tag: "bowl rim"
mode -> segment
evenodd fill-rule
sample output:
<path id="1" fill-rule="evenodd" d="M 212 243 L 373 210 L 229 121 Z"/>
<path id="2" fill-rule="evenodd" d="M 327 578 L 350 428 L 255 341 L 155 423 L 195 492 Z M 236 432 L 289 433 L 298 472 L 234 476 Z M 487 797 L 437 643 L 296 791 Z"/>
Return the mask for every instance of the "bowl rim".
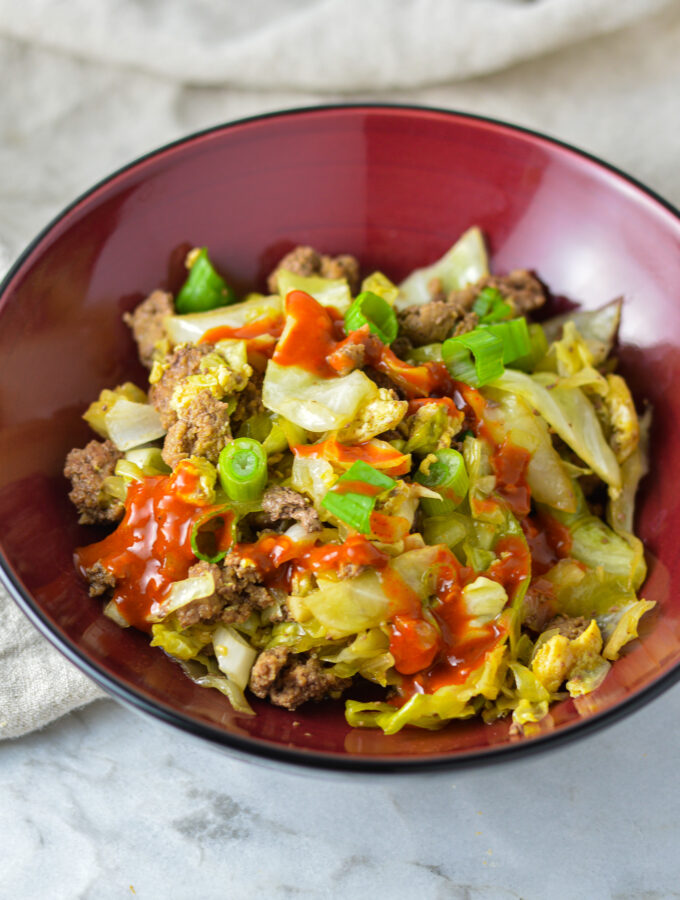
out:
<path id="1" fill-rule="evenodd" d="M 125 706 L 208 741 L 245 761 L 277 765 L 288 771 L 314 770 L 318 773 L 398 774 L 468 769 L 526 757 L 595 733 L 649 703 L 680 680 L 680 662 L 638 691 L 603 711 L 579 720 L 558 730 L 499 746 L 462 752 L 454 756 L 411 757 L 389 756 L 362 757 L 312 750 L 293 749 L 270 742 L 232 733 L 198 720 L 159 701 L 153 701 L 137 690 L 123 685 L 91 659 L 69 638 L 52 625 L 31 595 L 21 584 L 0 546 L 0 578 L 10 596 L 40 633 L 70 661 L 108 694 Z M 118 178 L 152 160 L 204 137 L 215 135 L 248 124 L 286 117 L 309 116 L 332 112 L 378 112 L 433 116 L 490 126 L 492 131 L 505 131 L 560 150 L 634 189 L 639 199 L 652 200 L 680 224 L 680 210 L 642 182 L 614 165 L 569 143 L 533 129 L 489 116 L 421 104 L 371 102 L 347 102 L 293 107 L 242 117 L 196 131 L 144 153 L 100 179 L 57 213 L 29 243 L 11 266 L 0 283 L 0 314 L 9 288 L 25 263 L 42 242 L 71 212 Z"/>

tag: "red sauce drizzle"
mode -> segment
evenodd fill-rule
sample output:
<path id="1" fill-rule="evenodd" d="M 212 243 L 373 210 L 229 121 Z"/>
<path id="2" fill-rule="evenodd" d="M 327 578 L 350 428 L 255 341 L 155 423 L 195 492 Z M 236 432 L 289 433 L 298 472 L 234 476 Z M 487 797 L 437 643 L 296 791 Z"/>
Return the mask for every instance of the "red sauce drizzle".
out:
<path id="1" fill-rule="evenodd" d="M 342 544 L 328 544 L 315 546 L 309 541 L 294 542 L 287 535 L 265 535 L 252 544 L 237 544 L 235 550 L 242 558 L 250 561 L 256 565 L 266 585 L 270 587 L 279 587 L 286 591 L 290 590 L 293 576 L 305 572 L 341 571 L 344 566 L 367 566 L 379 570 L 384 568 L 389 560 L 389 556 L 377 548 L 363 535 L 352 535 Z"/>
<path id="2" fill-rule="evenodd" d="M 409 473 L 411 466 L 411 455 L 401 453 L 385 441 L 373 440 L 351 445 L 346 445 L 330 438 L 320 443 L 294 446 L 292 449 L 295 455 L 306 458 L 321 458 L 325 459 L 341 468 L 348 469 L 355 461 L 363 461 L 380 470 L 386 471 L 395 476 Z"/>
<path id="3" fill-rule="evenodd" d="M 482 664 L 487 654 L 497 643 L 504 632 L 495 622 L 471 632 L 469 624 L 470 619 L 462 599 L 462 588 L 477 576 L 471 569 L 460 564 L 452 552 L 443 546 L 438 548 L 435 564 L 436 578 L 435 589 L 436 599 L 430 610 L 439 628 L 440 634 L 436 649 L 430 661 L 420 669 L 413 668 L 420 659 L 424 659 L 432 644 L 427 641 L 430 631 L 408 623 L 405 629 L 401 621 L 393 630 L 394 646 L 390 643 L 390 651 L 398 654 L 402 668 L 394 666 L 408 677 L 404 678 L 394 701 L 395 705 L 401 705 L 415 693 L 432 693 L 442 686 L 463 683 L 473 670 Z M 407 619 L 423 620 L 422 609 L 418 617 L 406 611 Z M 408 653 L 408 635 L 413 635 L 413 654 Z"/>
<path id="4" fill-rule="evenodd" d="M 336 348 L 334 319 L 329 311 L 308 294 L 298 289 L 288 293 L 285 301 L 286 319 L 286 327 L 273 355 L 273 361 L 283 366 L 296 366 L 304 369 L 321 378 L 330 378 L 337 377 L 337 373 L 328 362 L 327 358 Z"/>
<path id="5" fill-rule="evenodd" d="M 513 444 L 506 438 L 501 445 L 496 448 L 491 458 L 491 465 L 496 477 L 496 484 L 495 491 L 503 500 L 511 511 L 519 518 L 526 516 L 530 512 L 531 504 L 531 497 L 530 490 L 526 481 L 526 471 L 531 458 L 529 451 Z"/>
<path id="6" fill-rule="evenodd" d="M 128 489 L 125 515 L 116 530 L 102 541 L 77 550 L 75 556 L 76 565 L 81 574 L 98 562 L 118 580 L 112 597 L 125 619 L 138 628 L 149 631 L 148 618 L 152 605 L 162 601 L 171 583 L 186 578 L 189 569 L 196 559 L 191 546 L 191 535 L 194 524 L 212 510 L 220 509 L 187 501 L 198 480 L 193 467 L 180 465 L 172 476 L 149 477 L 131 484 Z M 217 536 L 217 550 L 228 549 L 231 539 L 229 523 Z"/>
<path id="7" fill-rule="evenodd" d="M 568 528 L 547 513 L 542 511 L 534 516 L 527 516 L 521 520 L 521 524 L 531 553 L 532 565 L 532 573 L 535 577 L 543 574 L 551 568 L 561 559 L 569 557 L 571 550 L 571 535 Z"/>
<path id="8" fill-rule="evenodd" d="M 264 336 L 279 338 L 283 331 L 284 319 L 282 315 L 268 315 L 238 327 L 226 326 L 218 326 L 207 331 L 203 334 L 198 343 L 216 343 L 221 340 L 228 339 L 251 340 Z"/>

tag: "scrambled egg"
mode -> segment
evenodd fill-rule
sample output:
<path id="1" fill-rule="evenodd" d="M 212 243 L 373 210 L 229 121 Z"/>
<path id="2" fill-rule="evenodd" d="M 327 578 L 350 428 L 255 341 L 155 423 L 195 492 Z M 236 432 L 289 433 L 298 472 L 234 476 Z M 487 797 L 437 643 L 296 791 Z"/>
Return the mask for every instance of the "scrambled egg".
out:
<path id="1" fill-rule="evenodd" d="M 392 391 L 384 388 L 379 388 L 377 397 L 361 408 L 356 418 L 338 432 L 337 439 L 344 443 L 357 443 L 364 442 L 386 431 L 396 428 L 405 416 L 408 408 L 408 401 L 395 399 Z"/>
<path id="2" fill-rule="evenodd" d="M 575 638 L 571 639 L 564 634 L 545 632 L 539 640 L 530 665 L 531 670 L 536 677 L 550 693 L 555 693 L 566 680 L 570 695 L 575 696 L 592 691 L 601 681 L 610 665 L 600 655 L 603 644 L 602 636 L 596 621 L 592 619 L 586 629 Z"/>

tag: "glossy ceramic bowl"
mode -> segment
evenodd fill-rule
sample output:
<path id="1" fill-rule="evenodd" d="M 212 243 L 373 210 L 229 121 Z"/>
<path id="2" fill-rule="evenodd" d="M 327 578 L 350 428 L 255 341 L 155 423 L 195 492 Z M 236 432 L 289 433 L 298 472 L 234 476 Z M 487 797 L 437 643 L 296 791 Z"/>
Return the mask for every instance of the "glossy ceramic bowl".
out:
<path id="1" fill-rule="evenodd" d="M 383 772 L 497 761 L 583 734 L 642 705 L 680 677 L 680 503 L 680 389 L 680 218 L 667 204 L 615 170 L 567 146 L 498 122 L 427 109 L 359 106 L 295 111 L 233 123 L 163 148 L 115 174 L 70 206 L 34 241 L 7 277 L 0 298 L 0 531 L 5 581 L 18 603 L 45 636 L 110 694 L 127 704 L 242 755 L 321 768 Z M 178 288 L 184 254 L 191 245 L 208 245 L 220 271 L 240 290 L 259 288 L 279 257 L 300 242 L 327 252 L 355 253 L 367 271 L 377 267 L 396 279 L 435 259 L 470 225 L 479 224 L 488 237 L 494 271 L 502 273 L 516 267 L 533 268 L 553 292 L 589 307 L 625 295 L 620 361 L 638 399 L 654 404 L 652 472 L 644 481 L 637 524 L 649 554 L 650 576 L 642 594 L 659 605 L 643 622 L 643 632 L 593 695 L 556 704 L 534 738 L 511 736 L 508 721 L 488 726 L 476 721 L 456 722 L 438 733 L 407 729 L 395 736 L 347 727 L 340 703 L 311 704 L 292 713 L 255 701 L 256 717 L 236 716 L 220 693 L 195 687 L 141 632 L 121 629 L 101 614 L 101 603 L 90 599 L 72 564 L 73 547 L 93 540 L 97 532 L 78 526 L 61 471 L 66 451 L 90 439 L 80 414 L 103 387 L 143 377 L 122 313 L 159 285 Z"/>

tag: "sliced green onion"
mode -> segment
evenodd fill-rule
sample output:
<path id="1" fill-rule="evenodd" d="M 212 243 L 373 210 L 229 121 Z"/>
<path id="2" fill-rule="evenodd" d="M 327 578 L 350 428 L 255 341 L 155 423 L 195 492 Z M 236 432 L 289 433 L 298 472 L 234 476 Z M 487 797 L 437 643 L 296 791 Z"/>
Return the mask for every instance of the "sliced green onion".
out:
<path id="1" fill-rule="evenodd" d="M 235 518 L 234 513 L 230 504 L 223 504 L 208 511 L 197 519 L 192 528 L 190 539 L 191 547 L 194 554 L 198 559 L 212 563 L 217 563 L 226 555 L 233 542 L 232 526 Z M 205 541 L 208 537 L 213 538 L 216 546 L 214 553 L 206 552 L 206 548 L 199 546 L 199 535 Z M 229 545 L 226 549 L 218 550 L 219 546 L 224 544 L 225 537 Z M 222 520 L 222 526 L 219 525 L 219 520 Z M 206 527 L 212 524 L 212 528 Z"/>
<path id="2" fill-rule="evenodd" d="M 200 249 L 191 263 L 187 279 L 177 295 L 175 302 L 176 311 L 180 314 L 197 313 L 228 305 L 236 302 L 236 296 L 234 292 L 216 272 L 208 256 L 207 248 Z"/>
<path id="3" fill-rule="evenodd" d="M 391 489 L 396 485 L 396 481 L 382 471 L 361 460 L 356 460 L 345 474 L 338 479 L 338 483 L 360 481 L 375 488 L 380 488 L 380 492 Z"/>
<path id="4" fill-rule="evenodd" d="M 512 368 L 520 369 L 530 373 L 534 371 L 547 352 L 549 344 L 543 327 L 540 324 L 535 323 L 528 325 L 528 330 L 531 347 L 527 354 L 512 361 Z"/>
<path id="5" fill-rule="evenodd" d="M 356 461 L 344 475 L 340 477 L 333 488 L 327 492 L 321 503 L 322 507 L 355 530 L 361 533 L 368 534 L 371 530 L 370 520 L 378 495 L 396 486 L 396 481 L 363 461 Z"/>
<path id="6" fill-rule="evenodd" d="M 336 494 L 331 490 L 325 496 L 321 504 L 327 511 L 360 533 L 367 534 L 371 532 L 370 518 L 375 506 L 376 498 L 350 492 L 345 494 Z"/>
<path id="7" fill-rule="evenodd" d="M 388 345 L 397 337 L 398 325 L 396 314 L 388 302 L 381 297 L 371 291 L 364 291 L 359 294 L 345 314 L 345 327 L 348 334 L 368 324 L 371 332 L 377 335 L 384 344 Z"/>
<path id="8" fill-rule="evenodd" d="M 503 374 L 504 368 L 503 362 L 504 348 L 503 340 L 491 331 L 492 326 L 476 329 L 468 333 L 447 339 L 442 346 L 442 358 L 452 376 L 457 379 L 475 386 L 482 386 Z"/>
<path id="9" fill-rule="evenodd" d="M 488 332 L 501 339 L 503 347 L 503 363 L 508 364 L 527 355 L 531 350 L 531 340 L 526 320 L 523 316 L 506 322 L 499 322 L 483 326 L 483 330 Z"/>
<path id="10" fill-rule="evenodd" d="M 500 291 L 496 288 L 490 287 L 486 287 L 478 295 L 472 307 L 472 311 L 476 313 L 482 324 L 498 322 L 511 317 L 513 313 L 512 307 L 504 299 Z"/>
<path id="11" fill-rule="evenodd" d="M 454 511 L 467 494 L 469 486 L 469 479 L 462 454 L 452 448 L 439 449 L 435 454 L 436 459 L 426 458 L 414 478 L 419 483 L 438 492 L 443 499 L 422 498 L 420 502 L 424 513 L 428 516 L 441 516 Z"/>
<path id="12" fill-rule="evenodd" d="M 235 439 L 224 447 L 220 453 L 218 461 L 218 469 L 220 481 L 224 490 L 232 500 L 254 500 L 259 498 L 266 484 L 267 478 L 267 455 L 261 444 L 252 438 L 243 437 Z"/>

